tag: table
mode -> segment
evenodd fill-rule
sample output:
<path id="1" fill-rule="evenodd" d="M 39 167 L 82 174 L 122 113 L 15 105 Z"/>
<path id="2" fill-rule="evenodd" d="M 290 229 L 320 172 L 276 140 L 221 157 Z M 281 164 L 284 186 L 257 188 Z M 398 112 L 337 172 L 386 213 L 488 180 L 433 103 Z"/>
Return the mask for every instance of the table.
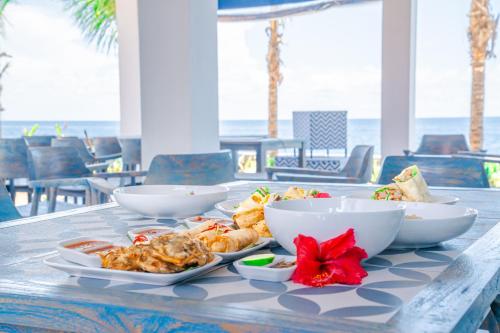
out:
<path id="1" fill-rule="evenodd" d="M 304 141 L 299 139 L 284 139 L 260 137 L 221 137 L 220 142 L 220 149 L 229 149 L 232 153 L 233 161 L 235 164 L 235 170 L 238 170 L 238 151 L 245 150 L 251 150 L 256 152 L 256 168 L 257 173 L 265 172 L 267 151 L 272 150 L 285 149 L 289 148 L 298 149 L 298 159 L 299 167 L 304 167 Z"/>
<path id="2" fill-rule="evenodd" d="M 104 237 L 122 241 L 128 229 L 145 225 L 157 224 L 156 220 L 141 218 L 112 204 L 90 207 L 4 223 L 0 225 L 0 324 L 0 330 L 19 329 L 19 325 L 48 329 L 87 332 L 175 331 L 180 332 L 234 332 L 238 331 L 265 332 L 330 332 L 334 331 L 363 332 L 474 332 L 499 289 L 500 243 L 500 191 L 492 189 L 450 189 L 432 189 L 437 194 L 452 194 L 461 197 L 460 205 L 479 208 L 479 217 L 472 229 L 460 237 L 435 248 L 419 250 L 388 250 L 364 263 L 369 275 L 360 286 L 334 285 L 318 289 L 309 288 L 289 282 L 275 283 L 244 280 L 229 266 L 220 268 L 200 278 L 177 285 L 164 287 L 72 277 L 44 265 L 41 260 L 55 254 L 54 247 L 59 240 L 85 235 Z M 237 182 L 231 184 L 230 198 L 240 198 L 247 195 L 258 185 L 267 185 L 274 191 L 283 191 L 289 184 L 261 182 L 257 183 Z M 334 195 L 346 194 L 368 188 L 362 185 L 328 185 L 314 184 L 316 188 L 329 191 Z M 273 252 L 282 253 L 282 248 L 273 248 Z"/>

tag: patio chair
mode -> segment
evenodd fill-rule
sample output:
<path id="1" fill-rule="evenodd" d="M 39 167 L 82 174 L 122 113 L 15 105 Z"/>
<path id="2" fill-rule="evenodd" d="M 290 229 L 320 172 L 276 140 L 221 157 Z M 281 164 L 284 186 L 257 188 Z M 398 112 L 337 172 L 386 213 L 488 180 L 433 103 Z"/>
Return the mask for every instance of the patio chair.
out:
<path id="1" fill-rule="evenodd" d="M 0 139 L 0 181 L 3 182 L 8 181 L 7 187 L 10 193 L 12 199 L 15 203 L 16 192 L 22 191 L 28 193 L 28 200 L 31 201 L 31 190 L 27 184 L 16 184 L 17 180 L 26 181 L 29 177 L 27 159 L 27 147 L 24 139 L 20 138 L 18 139 Z"/>
<path id="2" fill-rule="evenodd" d="M 47 147 L 51 145 L 52 138 L 53 139 L 57 137 L 55 136 L 48 135 L 42 136 L 43 135 L 38 135 L 36 136 L 24 136 L 24 139 L 28 147 Z"/>
<path id="3" fill-rule="evenodd" d="M 485 188 L 489 187 L 488 179 L 484 168 L 483 161 L 474 158 L 443 156 L 434 156 L 417 155 L 413 156 L 387 156 L 384 160 L 381 169 L 380 175 L 377 182 L 379 184 L 388 184 L 393 182 L 393 178 L 399 174 L 405 168 L 412 165 L 417 165 L 421 171 L 424 178 L 429 186 L 454 187 Z"/>
<path id="4" fill-rule="evenodd" d="M 121 147 L 123 168 L 124 171 L 140 169 L 141 165 L 141 138 L 120 138 L 119 141 Z"/>
<path id="5" fill-rule="evenodd" d="M 0 184 L 0 222 L 3 222 L 15 219 L 21 218 L 21 216 L 15 207 L 13 202 L 10 197 L 9 193 L 6 189 L 4 185 Z"/>
<path id="6" fill-rule="evenodd" d="M 74 147 L 35 147 L 29 148 L 28 155 L 28 162 L 30 178 L 30 185 L 33 189 L 34 195 L 31 210 L 31 215 L 36 215 L 38 211 L 38 207 L 43 190 L 47 191 L 49 201 L 48 212 L 55 212 L 56 204 L 56 200 L 58 193 L 65 196 L 76 196 L 84 198 L 84 203 L 89 205 L 95 202 L 92 197 L 90 186 L 88 181 L 88 177 L 109 179 L 107 178 L 118 178 L 136 176 L 142 176 L 145 174 L 140 172 L 122 174 L 124 173 L 93 173 L 87 168 Z"/>
<path id="7" fill-rule="evenodd" d="M 275 167 L 267 168 L 268 179 L 272 180 L 283 181 L 306 182 L 337 183 L 368 183 L 371 177 L 373 166 L 373 151 L 374 147 L 369 145 L 359 145 L 354 148 L 345 165 L 342 169 L 336 172 L 303 168 L 285 168 Z"/>
<path id="8" fill-rule="evenodd" d="M 109 161 L 103 161 L 97 158 L 90 152 L 85 143 L 84 140 L 76 137 L 60 137 L 58 138 L 52 139 L 51 144 L 52 147 L 72 147 L 76 149 L 80 157 L 85 164 L 87 168 L 93 171 L 105 172 L 110 163 Z"/>
<path id="9" fill-rule="evenodd" d="M 115 159 L 121 157 L 122 151 L 118 139 L 115 137 L 95 137 L 91 139 L 91 140 L 94 151 L 94 155 L 96 159 L 103 160 Z"/>
<path id="10" fill-rule="evenodd" d="M 452 134 L 436 135 L 423 135 L 422 140 L 419 147 L 416 152 L 404 151 L 406 155 L 451 155 L 456 154 L 460 152 L 466 152 L 470 151 L 469 147 L 466 140 L 465 136 L 461 134 Z"/>
<path id="11" fill-rule="evenodd" d="M 211 153 L 188 154 L 160 155 L 155 156 L 152 161 L 144 182 L 145 185 L 213 185 L 233 181 L 235 180 L 234 172 L 234 167 L 232 160 L 231 151 L 224 150 L 219 152 Z M 89 183 L 91 186 L 100 196 L 104 195 L 109 197 L 113 192 L 116 186 L 102 179 L 90 178 Z"/>

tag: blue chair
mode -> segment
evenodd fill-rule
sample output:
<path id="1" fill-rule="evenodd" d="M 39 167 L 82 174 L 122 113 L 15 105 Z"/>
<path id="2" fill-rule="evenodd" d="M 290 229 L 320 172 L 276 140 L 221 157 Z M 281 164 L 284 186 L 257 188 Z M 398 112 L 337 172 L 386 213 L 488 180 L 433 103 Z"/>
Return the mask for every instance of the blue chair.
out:
<path id="1" fill-rule="evenodd" d="M 8 189 L 11 195 L 12 200 L 15 202 L 16 192 L 21 191 L 28 193 L 28 199 L 31 200 L 31 191 L 27 185 L 16 185 L 16 181 L 20 179 L 28 179 L 29 176 L 27 162 L 27 147 L 24 139 L 0 139 L 0 181 L 4 182 L 8 180 Z"/>
<path id="2" fill-rule="evenodd" d="M 47 136 L 38 135 L 36 136 L 24 136 L 24 139 L 28 147 L 47 147 L 51 145 L 51 143 L 52 139 L 56 138 L 56 136 L 46 135 Z"/>
<path id="3" fill-rule="evenodd" d="M 423 135 L 419 148 L 415 152 L 405 151 L 405 155 L 451 155 L 456 154 L 460 152 L 466 152 L 470 151 L 469 147 L 466 140 L 465 136 L 461 134 L 449 134 L 437 135 L 433 134 L 431 135 Z"/>
<path id="4" fill-rule="evenodd" d="M 96 159 L 94 157 L 90 152 L 82 139 L 74 137 L 62 137 L 58 138 L 51 139 L 51 147 L 72 147 L 76 149 L 78 153 L 80 158 L 82 159 L 85 164 L 89 164 L 96 163 Z"/>
<path id="5" fill-rule="evenodd" d="M 285 181 L 306 182 L 337 183 L 366 183 L 370 181 L 373 168 L 373 146 L 367 145 L 357 145 L 352 151 L 344 167 L 337 171 L 329 171 L 304 168 L 270 167 L 266 169 L 269 180 Z"/>
<path id="6" fill-rule="evenodd" d="M 124 171 L 140 169 L 141 163 L 141 138 L 120 138 L 119 141 L 121 147 L 123 168 Z"/>
<path id="7" fill-rule="evenodd" d="M 119 173 L 122 175 L 146 176 L 144 184 L 149 185 L 212 185 L 234 181 L 234 166 L 232 160 L 232 156 L 230 150 L 226 150 L 218 152 L 212 153 L 188 154 L 164 155 L 157 155 L 152 161 L 148 172 L 139 171 L 125 172 Z M 88 181 L 93 190 L 98 193 L 103 202 L 103 196 L 110 196 L 116 187 L 101 178 L 90 178 Z"/>
<path id="8" fill-rule="evenodd" d="M 91 139 L 95 157 L 100 160 L 109 159 L 115 159 L 121 157 L 122 151 L 118 139 L 115 137 L 95 137 Z"/>
<path id="9" fill-rule="evenodd" d="M 435 156 L 415 155 L 413 156 L 387 156 L 384 160 L 381 169 L 380 175 L 377 182 L 379 184 L 388 184 L 393 182 L 393 178 L 399 174 L 404 169 L 412 165 L 417 165 L 429 186 L 454 187 L 483 188 L 490 187 L 483 163 L 480 159 L 450 156 Z"/>
<path id="10" fill-rule="evenodd" d="M 5 187 L 1 184 L 0 185 L 0 222 L 9 221 L 9 220 L 21 218 L 21 216 L 15 207 L 13 202 L 10 197 L 8 192 Z"/>

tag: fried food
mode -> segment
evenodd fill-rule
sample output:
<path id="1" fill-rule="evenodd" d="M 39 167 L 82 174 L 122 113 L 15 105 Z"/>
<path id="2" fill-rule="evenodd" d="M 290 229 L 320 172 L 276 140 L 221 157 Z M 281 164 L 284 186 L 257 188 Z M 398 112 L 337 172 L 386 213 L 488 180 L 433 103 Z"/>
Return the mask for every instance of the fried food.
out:
<path id="1" fill-rule="evenodd" d="M 102 263 L 102 267 L 111 269 L 157 273 L 175 273 L 183 271 L 191 267 L 196 267 L 203 266 L 213 260 L 213 256 L 206 246 L 202 242 L 197 239 L 193 239 L 186 235 L 172 234 L 166 234 L 153 239 L 150 244 L 136 245 L 115 249 L 105 253 L 99 253 Z"/>
<path id="2" fill-rule="evenodd" d="M 261 207 L 257 207 L 247 210 L 239 212 L 233 215 L 233 221 L 241 228 L 250 228 L 259 221 L 264 220 L 264 211 L 263 206 Z"/>
<path id="3" fill-rule="evenodd" d="M 259 236 L 264 237 L 270 238 L 273 237 L 264 219 L 261 220 L 257 222 L 258 223 L 253 224 L 251 228 L 255 230 L 258 234 Z"/>

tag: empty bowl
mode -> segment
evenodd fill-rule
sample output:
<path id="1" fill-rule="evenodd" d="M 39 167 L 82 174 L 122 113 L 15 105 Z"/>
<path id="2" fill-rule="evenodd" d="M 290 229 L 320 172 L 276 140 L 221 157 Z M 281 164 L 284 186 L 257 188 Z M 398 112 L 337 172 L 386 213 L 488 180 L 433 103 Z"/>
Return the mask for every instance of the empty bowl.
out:
<path id="1" fill-rule="evenodd" d="M 357 246 L 364 248 L 370 258 L 388 247 L 394 240 L 399 230 L 405 214 L 405 204 L 399 202 L 367 200 L 363 199 L 351 199 L 342 197 L 327 199 L 313 199 L 282 201 L 276 201 L 265 207 L 265 214 L 266 222 L 276 241 L 290 253 L 296 254 L 296 249 L 293 241 L 300 234 L 313 237 L 320 243 L 344 233 L 350 228 L 354 229 Z"/>
<path id="2" fill-rule="evenodd" d="M 201 186 L 167 185 L 142 185 L 138 186 L 121 187 L 114 190 L 113 194 L 117 202 L 124 208 L 137 213 L 145 217 L 162 218 L 174 218 L 187 217 L 202 214 L 212 209 L 215 203 L 225 200 L 227 198 L 228 188 L 223 186 Z"/>
<path id="3" fill-rule="evenodd" d="M 473 224 L 477 216 L 477 210 L 470 208 L 440 204 L 424 203 L 407 203 L 405 217 L 395 241 L 391 244 L 390 248 L 422 248 L 434 246 L 441 242 L 446 241 L 459 236 L 469 230 Z"/>

